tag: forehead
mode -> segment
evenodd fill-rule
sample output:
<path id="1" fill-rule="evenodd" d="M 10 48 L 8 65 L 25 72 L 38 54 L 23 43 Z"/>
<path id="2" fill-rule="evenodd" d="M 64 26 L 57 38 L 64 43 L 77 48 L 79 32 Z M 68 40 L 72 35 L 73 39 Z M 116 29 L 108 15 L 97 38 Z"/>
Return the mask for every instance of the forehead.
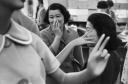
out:
<path id="1" fill-rule="evenodd" d="M 54 15 L 63 14 L 59 11 L 61 10 L 49 10 L 49 15 Z"/>

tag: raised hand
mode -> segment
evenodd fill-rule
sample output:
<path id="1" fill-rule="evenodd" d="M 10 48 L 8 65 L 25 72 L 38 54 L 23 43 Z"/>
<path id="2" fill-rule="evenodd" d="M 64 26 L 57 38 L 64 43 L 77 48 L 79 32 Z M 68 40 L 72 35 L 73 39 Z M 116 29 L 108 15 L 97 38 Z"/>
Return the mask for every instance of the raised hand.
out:
<path id="1" fill-rule="evenodd" d="M 104 49 L 106 44 L 107 44 L 107 43 L 109 39 L 109 37 L 107 37 L 104 41 L 105 35 L 103 34 L 100 38 L 96 45 L 92 51 L 89 56 L 87 67 L 87 70 L 90 71 L 92 72 L 90 73 L 94 76 L 97 76 L 101 74 L 104 70 L 107 64 L 107 62 L 109 58 L 110 55 L 106 49 Z"/>
<path id="2" fill-rule="evenodd" d="M 72 41 L 75 46 L 77 46 L 85 44 L 89 44 L 96 43 L 94 37 L 89 37 L 87 36 L 89 32 L 87 32 L 82 36 L 77 38 Z"/>
<path id="3" fill-rule="evenodd" d="M 60 22 L 59 24 L 58 20 L 55 20 L 53 23 L 52 27 L 53 33 L 54 31 L 55 36 L 61 37 L 63 35 L 63 31 L 61 31 L 60 26 L 61 28 Z"/>

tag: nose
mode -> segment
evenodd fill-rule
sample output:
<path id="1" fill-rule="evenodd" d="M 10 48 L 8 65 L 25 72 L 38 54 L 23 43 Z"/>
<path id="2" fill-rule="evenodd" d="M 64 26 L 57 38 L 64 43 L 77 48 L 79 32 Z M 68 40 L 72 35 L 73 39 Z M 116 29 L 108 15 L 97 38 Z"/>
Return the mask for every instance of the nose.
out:
<path id="1" fill-rule="evenodd" d="M 57 20 L 57 18 L 55 16 L 53 21 L 56 22 Z"/>

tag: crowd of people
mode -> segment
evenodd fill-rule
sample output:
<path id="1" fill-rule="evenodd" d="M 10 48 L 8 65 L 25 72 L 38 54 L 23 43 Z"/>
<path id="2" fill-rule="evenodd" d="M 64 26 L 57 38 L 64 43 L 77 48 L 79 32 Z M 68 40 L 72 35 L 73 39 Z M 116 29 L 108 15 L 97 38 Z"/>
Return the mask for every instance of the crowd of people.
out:
<path id="1" fill-rule="evenodd" d="M 121 45 L 122 41 L 117 37 L 116 27 L 115 21 L 111 12 L 111 8 L 114 4 L 110 1 L 99 1 L 97 4 L 98 11 L 89 15 L 87 19 L 86 26 L 84 30 L 84 34 L 80 36 L 78 32 L 68 25 L 71 16 L 68 10 L 62 4 L 58 3 L 54 3 L 50 5 L 47 10 L 44 10 L 42 0 L 38 0 L 39 4 L 36 15 L 36 20 L 33 20 L 24 15 L 21 10 L 24 6 L 25 0 L 0 0 L 0 31 L 0 84 L 116 84 L 120 71 L 120 59 L 117 55 L 117 48 Z M 87 45 L 89 48 L 89 54 L 88 59 L 84 60 L 83 49 L 83 45 Z M 123 84 L 127 84 L 127 77 L 123 74 L 122 81 Z M 125 66 L 123 72 L 124 73 L 128 72 L 127 68 Z M 126 66 L 127 60 L 124 65 Z"/>

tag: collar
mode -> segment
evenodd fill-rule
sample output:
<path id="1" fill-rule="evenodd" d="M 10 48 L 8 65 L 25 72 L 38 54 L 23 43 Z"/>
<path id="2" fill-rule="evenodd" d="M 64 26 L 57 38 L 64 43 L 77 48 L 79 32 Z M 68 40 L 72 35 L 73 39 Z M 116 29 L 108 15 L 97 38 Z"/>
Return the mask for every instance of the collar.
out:
<path id="1" fill-rule="evenodd" d="M 7 38 L 17 43 L 24 45 L 29 45 L 32 41 L 32 39 L 31 32 L 26 29 L 15 22 L 16 21 L 11 20 L 11 25 L 10 29 L 6 34 L 2 35 L 0 33 L 0 53 L 3 48 L 5 43 L 5 38 Z"/>

